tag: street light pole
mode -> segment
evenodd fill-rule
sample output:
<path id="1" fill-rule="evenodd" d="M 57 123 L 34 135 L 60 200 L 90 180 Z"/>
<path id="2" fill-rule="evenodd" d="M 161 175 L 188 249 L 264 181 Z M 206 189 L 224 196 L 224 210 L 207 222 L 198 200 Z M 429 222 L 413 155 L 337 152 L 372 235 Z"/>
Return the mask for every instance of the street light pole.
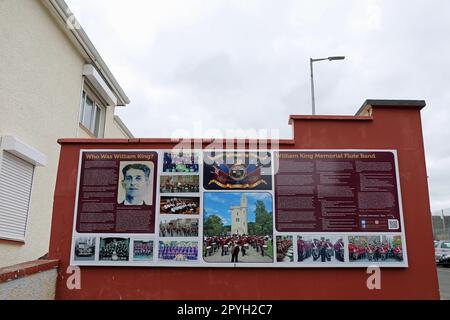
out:
<path id="1" fill-rule="evenodd" d="M 312 115 L 315 115 L 315 103 L 314 88 L 313 71 L 313 60 L 314 59 L 310 58 L 310 71 L 311 83 L 311 87 L 312 105 Z"/>
<path id="2" fill-rule="evenodd" d="M 311 58 L 310 59 L 310 69 L 311 83 L 311 87 L 312 107 L 312 115 L 316 115 L 315 104 L 314 86 L 313 69 L 313 62 L 326 60 L 331 61 L 337 60 L 341 60 L 345 59 L 345 56 L 331 56 L 333 57 L 315 59 Z"/>

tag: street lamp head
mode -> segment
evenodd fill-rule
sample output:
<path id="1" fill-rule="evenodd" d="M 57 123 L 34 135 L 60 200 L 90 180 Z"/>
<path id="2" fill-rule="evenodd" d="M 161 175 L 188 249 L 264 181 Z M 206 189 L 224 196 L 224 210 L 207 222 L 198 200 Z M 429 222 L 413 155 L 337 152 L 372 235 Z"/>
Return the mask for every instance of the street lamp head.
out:
<path id="1" fill-rule="evenodd" d="M 329 62 L 330 61 L 337 60 L 344 60 L 345 58 L 345 56 L 331 56 L 333 57 L 328 57 Z"/>
<path id="2" fill-rule="evenodd" d="M 313 70 L 313 62 L 320 61 L 328 60 L 329 61 L 340 60 L 344 60 L 345 58 L 345 56 L 330 56 L 332 57 L 316 59 L 310 58 L 311 79 L 311 87 L 312 107 L 312 114 L 315 115 L 315 106 L 314 89 Z"/>

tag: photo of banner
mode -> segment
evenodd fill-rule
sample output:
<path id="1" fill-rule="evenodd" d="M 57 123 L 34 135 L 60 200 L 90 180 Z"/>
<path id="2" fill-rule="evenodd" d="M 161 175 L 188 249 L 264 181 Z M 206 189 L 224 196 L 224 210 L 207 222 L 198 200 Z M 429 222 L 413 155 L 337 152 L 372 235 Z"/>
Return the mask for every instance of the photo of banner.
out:
<path id="1" fill-rule="evenodd" d="M 271 159 L 271 154 L 267 152 L 205 152 L 203 156 L 204 161 L 203 172 L 204 181 L 203 186 L 205 190 L 272 190 L 272 184 Z"/>

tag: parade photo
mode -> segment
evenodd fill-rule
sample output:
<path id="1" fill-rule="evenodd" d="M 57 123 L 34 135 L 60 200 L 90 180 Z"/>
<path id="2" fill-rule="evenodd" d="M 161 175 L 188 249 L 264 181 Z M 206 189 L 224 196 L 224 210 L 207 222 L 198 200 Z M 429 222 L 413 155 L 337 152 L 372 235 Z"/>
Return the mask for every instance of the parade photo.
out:
<path id="1" fill-rule="evenodd" d="M 75 240 L 74 257 L 75 260 L 80 261 L 91 261 L 95 260 L 95 248 L 96 238 L 94 237 L 80 237 Z"/>
<path id="2" fill-rule="evenodd" d="M 160 193 L 199 193 L 199 175 L 160 175 Z"/>
<path id="3" fill-rule="evenodd" d="M 161 196 L 160 205 L 160 214 L 171 214 L 194 215 L 198 215 L 200 211 L 200 197 L 173 197 Z"/>
<path id="4" fill-rule="evenodd" d="M 381 236 L 348 236 L 348 244 L 349 258 L 350 262 L 370 262 L 379 261 L 381 258 L 381 256 L 387 254 L 387 246 L 381 242 Z"/>
<path id="5" fill-rule="evenodd" d="M 272 190 L 272 170 L 270 153 L 266 152 L 204 152 L 203 181 L 203 185 L 206 190 Z"/>
<path id="6" fill-rule="evenodd" d="M 129 250 L 130 238 L 101 238 L 100 240 L 99 261 L 129 261 Z"/>
<path id="7" fill-rule="evenodd" d="M 178 151 L 174 151 L 172 152 L 165 152 L 163 159 L 163 172 L 168 172 L 189 173 L 195 173 L 199 172 L 198 152 Z"/>
<path id="8" fill-rule="evenodd" d="M 153 182 L 155 174 L 153 162 L 149 161 L 134 162 L 126 161 L 121 161 L 120 165 L 117 198 L 117 202 L 119 205 L 138 206 L 147 206 L 152 205 L 153 193 Z"/>
<path id="9" fill-rule="evenodd" d="M 297 236 L 297 261 L 304 263 L 324 264 L 341 263 L 345 262 L 345 252 L 344 237 L 337 235 L 301 235 Z"/>
<path id="10" fill-rule="evenodd" d="M 159 237 L 198 237 L 198 218 L 178 218 L 174 219 L 166 218 L 162 218 L 160 221 Z"/>
<path id="11" fill-rule="evenodd" d="M 161 261 L 169 261 L 190 262 L 198 260 L 198 242 L 194 241 L 159 241 L 158 259 Z"/>
<path id="12" fill-rule="evenodd" d="M 241 262 L 254 263 L 273 262 L 273 218 L 272 209 L 273 203 L 271 193 L 264 193 L 238 192 L 230 193 L 220 192 L 218 193 L 206 192 L 204 195 L 204 221 L 203 226 L 204 240 L 203 253 L 204 261 L 212 263 L 236 263 Z"/>
<path id="13" fill-rule="evenodd" d="M 278 235 L 277 237 L 276 235 L 276 250 L 277 262 L 293 262 L 294 260 L 294 255 L 293 236 Z"/>
<path id="14" fill-rule="evenodd" d="M 136 238 L 133 242 L 133 261 L 149 261 L 153 260 L 153 250 L 154 252 L 153 245 L 154 241 L 145 239 L 143 240 L 136 240 Z"/>
<path id="15" fill-rule="evenodd" d="M 378 257 L 380 261 L 396 263 L 400 263 L 404 261 L 404 255 L 401 235 L 383 235 L 382 240 L 381 247 L 377 248 L 379 249 Z"/>

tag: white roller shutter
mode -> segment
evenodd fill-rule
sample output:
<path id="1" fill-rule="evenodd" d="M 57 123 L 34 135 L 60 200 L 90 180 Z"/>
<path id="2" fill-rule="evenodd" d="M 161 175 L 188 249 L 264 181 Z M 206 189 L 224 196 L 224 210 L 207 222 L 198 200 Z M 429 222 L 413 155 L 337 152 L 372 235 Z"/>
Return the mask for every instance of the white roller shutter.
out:
<path id="1" fill-rule="evenodd" d="M 1 156 L 0 171 L 0 238 L 14 240 L 24 241 L 26 231 L 33 179 L 34 165 L 19 158 L 9 152 L 3 151 Z"/>

